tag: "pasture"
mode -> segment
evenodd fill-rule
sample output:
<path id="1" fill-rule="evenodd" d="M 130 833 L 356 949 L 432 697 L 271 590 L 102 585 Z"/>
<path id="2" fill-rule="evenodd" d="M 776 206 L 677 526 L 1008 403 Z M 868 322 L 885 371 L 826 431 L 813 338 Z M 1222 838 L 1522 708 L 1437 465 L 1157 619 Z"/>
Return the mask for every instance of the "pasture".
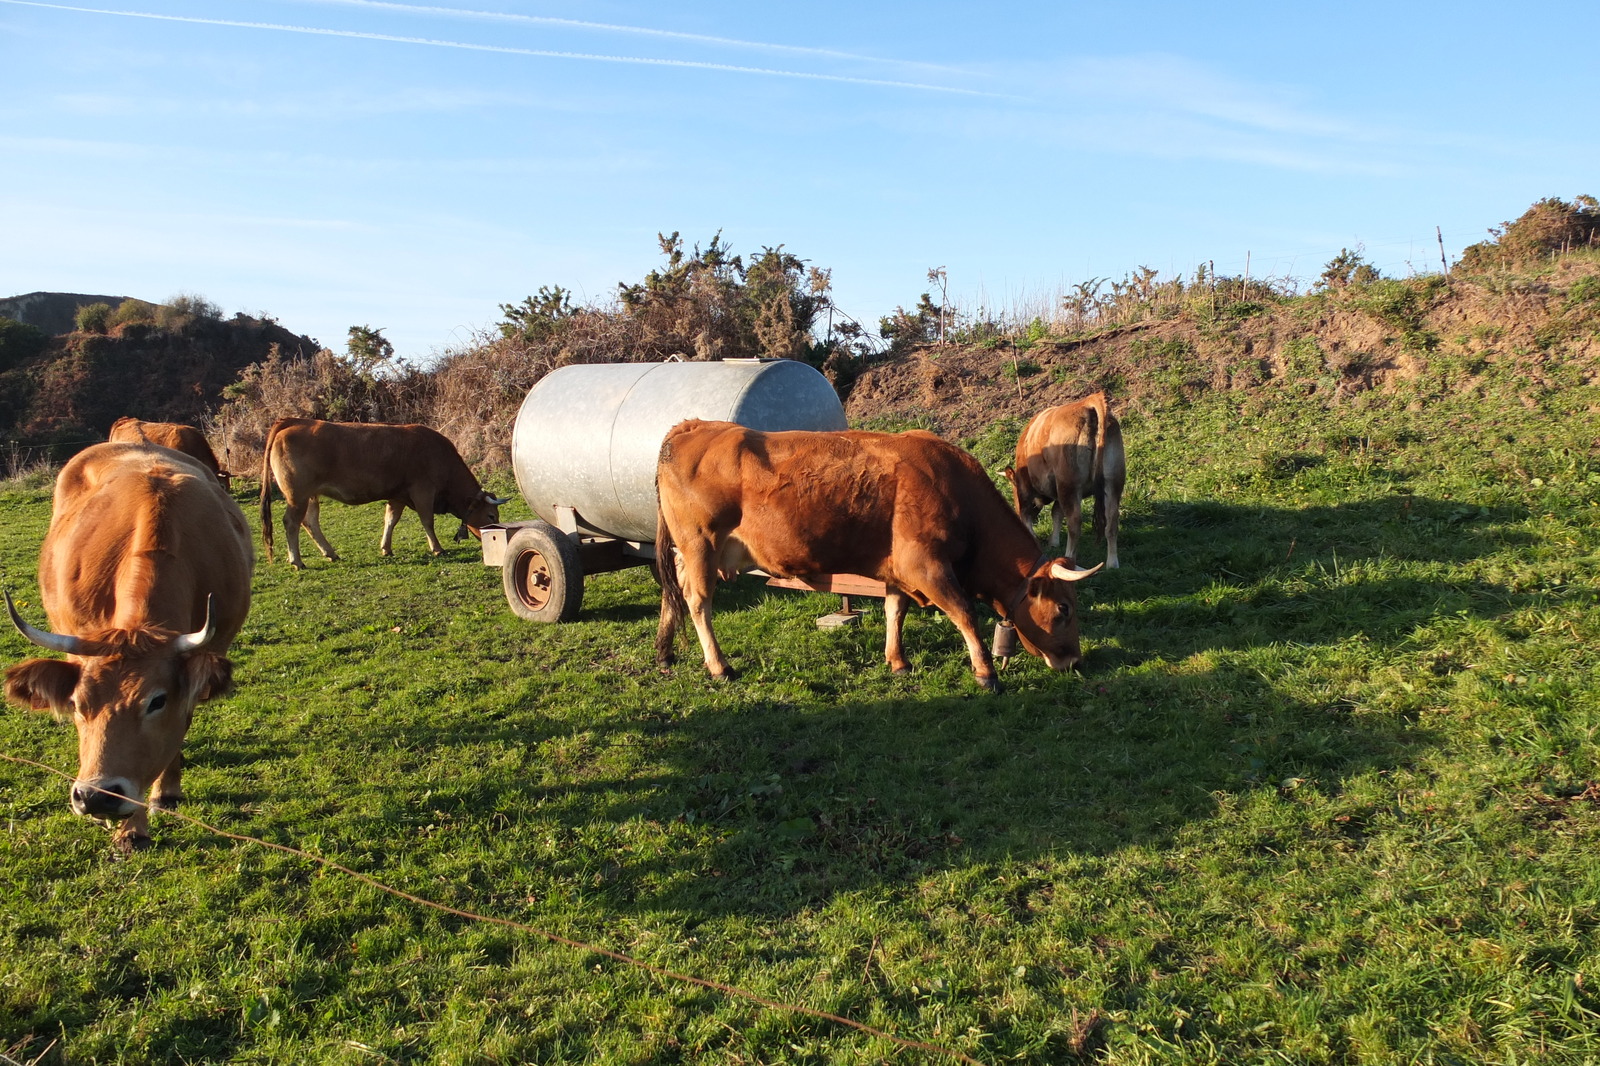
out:
<path id="1" fill-rule="evenodd" d="M 377 555 L 382 508 L 324 507 L 324 525 L 343 562 L 257 563 L 253 612 L 233 652 L 238 693 L 202 707 L 189 734 L 185 813 L 225 830 L 308 850 L 406 891 L 996 1063 L 1585 1062 L 1600 1058 L 1599 470 L 1594 388 L 1577 387 L 1524 406 L 1456 396 L 1413 411 L 1205 397 L 1191 406 L 1123 415 L 1130 469 L 1119 569 L 1080 585 L 1086 658 L 1081 674 L 1054 674 L 1032 657 L 1012 661 L 997 697 L 978 693 L 954 628 L 934 611 L 914 611 L 905 625 L 911 677 L 887 674 L 878 604 L 860 628 L 820 631 L 811 623 L 838 600 L 768 590 L 750 578 L 718 592 L 718 632 L 742 679 L 710 682 L 691 642 L 668 677 L 652 661 L 659 592 L 644 569 L 590 579 L 581 622 L 544 628 L 516 620 L 472 541 L 429 558 L 412 513 L 399 526 L 393 559 Z M 68 811 L 65 780 L 0 761 L 0 1062 L 859 1063 L 957 1060 L 674 980 L 526 933 L 424 909 L 308 861 L 156 815 L 156 848 L 113 862 L 104 830 Z M 0 574 L 38 621 L 34 568 L 49 512 L 49 485 L 11 484 L 0 495 Z M 73 728 L 9 707 L 0 713 L 0 752 L 73 771 Z M 969 444 L 996 474 L 1019 427 L 1006 423 Z M 8 627 L 0 644 L 7 665 L 31 653 Z"/>

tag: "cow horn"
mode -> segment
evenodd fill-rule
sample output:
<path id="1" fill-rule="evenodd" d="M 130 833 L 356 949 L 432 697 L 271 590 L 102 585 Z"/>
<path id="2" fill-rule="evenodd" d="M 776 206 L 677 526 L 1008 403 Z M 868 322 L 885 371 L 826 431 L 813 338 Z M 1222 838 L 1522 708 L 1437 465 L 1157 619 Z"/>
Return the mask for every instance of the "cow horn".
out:
<path id="1" fill-rule="evenodd" d="M 90 654 L 87 643 L 77 637 L 59 634 L 38 629 L 22 619 L 13 602 L 8 588 L 4 592 L 5 603 L 12 622 L 21 634 L 32 643 L 47 649 L 71 655 L 75 654 L 80 655 Z"/>
<path id="2" fill-rule="evenodd" d="M 209 641 L 214 632 L 214 627 L 212 615 L 213 595 L 208 593 L 206 604 L 206 612 L 204 622 L 200 630 L 190 633 L 182 634 L 174 639 L 172 647 L 175 652 L 181 654 L 196 650 Z"/>
<path id="3" fill-rule="evenodd" d="M 510 502 L 511 497 L 497 497 L 490 495 L 485 491 L 484 495 L 486 502 L 498 507 Z"/>
<path id="4" fill-rule="evenodd" d="M 1104 563 L 1099 564 L 1087 569 L 1066 566 L 1059 562 L 1051 564 L 1050 574 L 1055 579 L 1072 582 L 1080 581 L 1093 575 L 1103 569 Z"/>

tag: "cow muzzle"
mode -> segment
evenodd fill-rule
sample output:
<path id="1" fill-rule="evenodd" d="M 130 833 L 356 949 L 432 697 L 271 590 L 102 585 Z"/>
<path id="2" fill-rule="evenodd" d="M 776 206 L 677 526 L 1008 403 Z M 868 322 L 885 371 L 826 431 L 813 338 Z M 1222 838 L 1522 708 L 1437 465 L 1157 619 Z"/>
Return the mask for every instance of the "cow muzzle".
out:
<path id="1" fill-rule="evenodd" d="M 1065 654 L 1061 655 L 1043 654 L 1041 656 L 1052 670 L 1059 671 L 1074 670 L 1082 660 L 1081 654 Z"/>
<path id="2" fill-rule="evenodd" d="M 97 778 L 84 781 L 74 781 L 70 794 L 71 806 L 75 814 L 110 822 L 120 821 L 130 816 L 139 806 L 133 799 L 138 790 L 132 782 L 124 778 Z"/>

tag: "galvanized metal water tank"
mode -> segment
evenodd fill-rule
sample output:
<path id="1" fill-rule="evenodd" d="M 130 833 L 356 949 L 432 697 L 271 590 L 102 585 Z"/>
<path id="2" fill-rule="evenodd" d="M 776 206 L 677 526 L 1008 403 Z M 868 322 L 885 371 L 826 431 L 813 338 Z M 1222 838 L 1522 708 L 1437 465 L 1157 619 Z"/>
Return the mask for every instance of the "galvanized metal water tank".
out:
<path id="1" fill-rule="evenodd" d="M 842 430 L 848 427 L 840 401 L 828 381 L 809 365 L 789 360 L 730 360 L 726 361 L 570 365 L 548 374 L 531 389 L 520 408 L 512 434 L 512 455 L 515 477 L 523 498 L 540 518 L 560 527 L 557 507 L 574 508 L 580 532 L 645 543 L 654 539 L 657 503 L 655 479 L 660 444 L 671 427 L 688 418 L 732 421 L 758 430 Z"/>

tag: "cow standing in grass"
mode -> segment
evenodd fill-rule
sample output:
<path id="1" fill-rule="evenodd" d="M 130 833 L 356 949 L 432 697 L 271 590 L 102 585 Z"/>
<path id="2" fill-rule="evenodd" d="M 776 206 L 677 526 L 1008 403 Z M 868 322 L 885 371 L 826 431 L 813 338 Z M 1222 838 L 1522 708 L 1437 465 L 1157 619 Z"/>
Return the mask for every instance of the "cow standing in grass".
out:
<path id="1" fill-rule="evenodd" d="M 672 661 L 675 636 L 686 612 L 697 630 L 707 669 L 717 679 L 735 676 L 711 629 L 712 594 L 717 581 L 753 567 L 775 576 L 806 578 L 845 573 L 874 577 L 886 584 L 886 662 L 896 674 L 910 670 L 900 641 L 903 618 L 910 603 L 937 606 L 963 635 L 978 684 L 988 690 L 999 688 L 990 652 L 978 633 L 977 601 L 988 602 L 1001 617 L 1011 620 L 1026 647 L 1056 670 L 1071 669 L 1081 659 L 1075 583 L 1095 572 L 1040 553 L 1036 542 L 975 459 L 929 433 L 815 432 L 758 432 L 733 423 L 690 420 L 669 431 L 660 454 L 657 481 L 659 504 L 656 546 L 663 596 L 656 654 L 664 666 Z"/>
<path id="2" fill-rule="evenodd" d="M 349 505 L 386 501 L 385 521 L 380 541 L 381 555 L 390 556 L 393 531 L 407 505 L 416 511 L 433 555 L 444 552 L 434 530 L 434 514 L 445 511 L 461 520 L 457 541 L 498 520 L 498 507 L 508 501 L 488 494 L 449 440 L 428 426 L 332 422 L 303 418 L 278 419 L 269 430 L 263 450 L 260 502 L 263 540 L 269 561 L 274 557 L 270 491 L 275 481 L 285 499 L 284 525 L 291 567 L 303 569 L 298 537 L 302 522 L 326 559 L 339 559 L 319 527 L 320 497 L 326 496 Z"/>
<path id="3" fill-rule="evenodd" d="M 1066 556 L 1075 558 L 1081 546 L 1082 500 L 1088 495 L 1094 498 L 1093 531 L 1107 545 L 1106 568 L 1118 568 L 1117 542 L 1121 499 L 1126 479 L 1125 456 L 1120 425 L 1104 392 L 1098 392 L 1080 401 L 1047 409 L 1029 422 L 1018 439 L 1014 465 L 1004 471 L 1012 486 L 1016 510 L 1031 528 L 1046 503 L 1053 503 L 1051 546 L 1060 547 L 1063 518 L 1067 529 Z"/>
<path id="4" fill-rule="evenodd" d="M 188 456 L 148 443 L 109 442 L 90 447 L 65 464 L 56 482 L 51 522 L 40 553 L 39 584 L 49 632 L 23 621 L 7 590 L 4 597 L 12 622 L 30 642 L 65 655 L 65 659 L 30 658 L 5 672 L 5 696 L 14 704 L 74 720 L 79 738 L 79 769 L 69 795 L 74 812 L 117 825 L 112 844 L 123 852 L 150 843 L 147 808 L 139 802 L 148 790 L 151 806 L 173 809 L 181 798 L 182 745 L 197 704 L 224 694 L 232 685 L 232 666 L 225 654 L 250 610 L 253 557 L 250 532 L 242 511 L 210 471 Z"/>

